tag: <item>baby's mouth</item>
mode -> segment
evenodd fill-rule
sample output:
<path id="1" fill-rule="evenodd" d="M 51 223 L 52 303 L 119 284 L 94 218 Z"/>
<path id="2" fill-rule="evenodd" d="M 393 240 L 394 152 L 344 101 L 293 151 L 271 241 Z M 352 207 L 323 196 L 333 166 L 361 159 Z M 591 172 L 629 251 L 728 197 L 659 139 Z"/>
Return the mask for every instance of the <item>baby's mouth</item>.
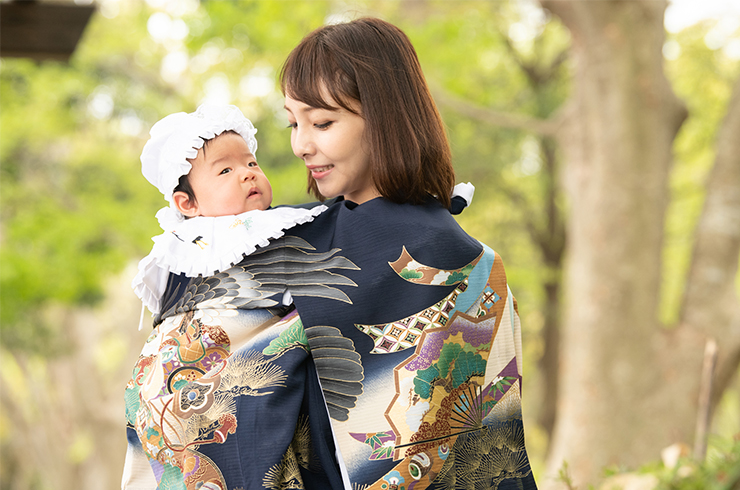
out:
<path id="1" fill-rule="evenodd" d="M 259 195 L 260 193 L 258 189 L 257 188 L 253 188 L 249 191 L 248 196 L 248 198 L 250 198 L 255 195 Z"/>

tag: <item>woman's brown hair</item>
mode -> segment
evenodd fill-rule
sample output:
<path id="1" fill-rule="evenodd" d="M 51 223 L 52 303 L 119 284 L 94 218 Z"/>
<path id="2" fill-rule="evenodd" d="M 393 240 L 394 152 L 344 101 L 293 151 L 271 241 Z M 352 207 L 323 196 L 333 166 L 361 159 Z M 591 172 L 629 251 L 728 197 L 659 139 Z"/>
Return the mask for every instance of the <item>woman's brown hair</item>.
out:
<path id="1" fill-rule="evenodd" d="M 394 202 L 420 204 L 430 195 L 435 196 L 445 207 L 449 207 L 454 180 L 450 149 L 441 118 L 429 91 L 415 51 L 408 37 L 398 27 L 377 18 L 362 18 L 346 23 L 323 26 L 306 36 L 290 54 L 282 68 L 280 77 L 283 94 L 313 107 L 330 110 L 337 109 L 330 101 L 355 114 L 352 101 L 359 102 L 364 120 L 367 140 L 370 146 L 371 172 L 374 184 L 381 195 Z M 309 191 L 322 200 L 316 183 L 309 174 Z"/>

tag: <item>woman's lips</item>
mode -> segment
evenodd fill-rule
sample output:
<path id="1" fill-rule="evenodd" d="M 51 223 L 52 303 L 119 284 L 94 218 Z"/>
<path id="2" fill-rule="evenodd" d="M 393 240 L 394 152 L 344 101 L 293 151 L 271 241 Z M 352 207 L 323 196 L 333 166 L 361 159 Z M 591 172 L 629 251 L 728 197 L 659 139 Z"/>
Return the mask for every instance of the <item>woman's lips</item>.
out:
<path id="1" fill-rule="evenodd" d="M 307 166 L 311 174 L 314 179 L 320 179 L 326 176 L 334 167 L 333 163 L 325 166 Z"/>

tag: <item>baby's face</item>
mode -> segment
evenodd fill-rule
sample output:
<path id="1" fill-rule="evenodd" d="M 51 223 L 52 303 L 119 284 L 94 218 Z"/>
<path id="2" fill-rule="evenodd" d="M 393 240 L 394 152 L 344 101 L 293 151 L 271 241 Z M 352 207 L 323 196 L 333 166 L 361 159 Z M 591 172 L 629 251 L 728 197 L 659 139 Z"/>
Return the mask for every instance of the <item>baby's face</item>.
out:
<path id="1" fill-rule="evenodd" d="M 192 168 L 189 174 L 189 181 L 197 201 L 196 216 L 215 216 L 234 215 L 253 210 L 265 210 L 270 206 L 272 198 L 272 190 L 269 182 L 242 137 L 233 133 L 223 133 L 209 142 L 206 149 L 200 149 L 196 158 L 191 160 Z"/>

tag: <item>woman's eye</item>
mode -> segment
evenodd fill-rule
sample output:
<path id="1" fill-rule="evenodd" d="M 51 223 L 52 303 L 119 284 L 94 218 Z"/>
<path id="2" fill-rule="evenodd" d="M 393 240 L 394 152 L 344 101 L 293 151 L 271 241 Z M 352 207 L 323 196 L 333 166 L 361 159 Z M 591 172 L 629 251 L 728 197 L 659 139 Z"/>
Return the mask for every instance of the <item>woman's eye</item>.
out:
<path id="1" fill-rule="evenodd" d="M 219 175 L 226 174 L 230 172 L 231 172 L 231 168 L 226 168 L 222 170 Z"/>
<path id="2" fill-rule="evenodd" d="M 329 121 L 324 123 L 318 124 L 314 124 L 314 127 L 317 129 L 326 129 L 329 127 L 333 124 L 333 121 Z"/>
<path id="3" fill-rule="evenodd" d="M 288 126 L 287 127 L 291 129 L 293 129 L 297 128 L 297 122 L 289 122 Z"/>

